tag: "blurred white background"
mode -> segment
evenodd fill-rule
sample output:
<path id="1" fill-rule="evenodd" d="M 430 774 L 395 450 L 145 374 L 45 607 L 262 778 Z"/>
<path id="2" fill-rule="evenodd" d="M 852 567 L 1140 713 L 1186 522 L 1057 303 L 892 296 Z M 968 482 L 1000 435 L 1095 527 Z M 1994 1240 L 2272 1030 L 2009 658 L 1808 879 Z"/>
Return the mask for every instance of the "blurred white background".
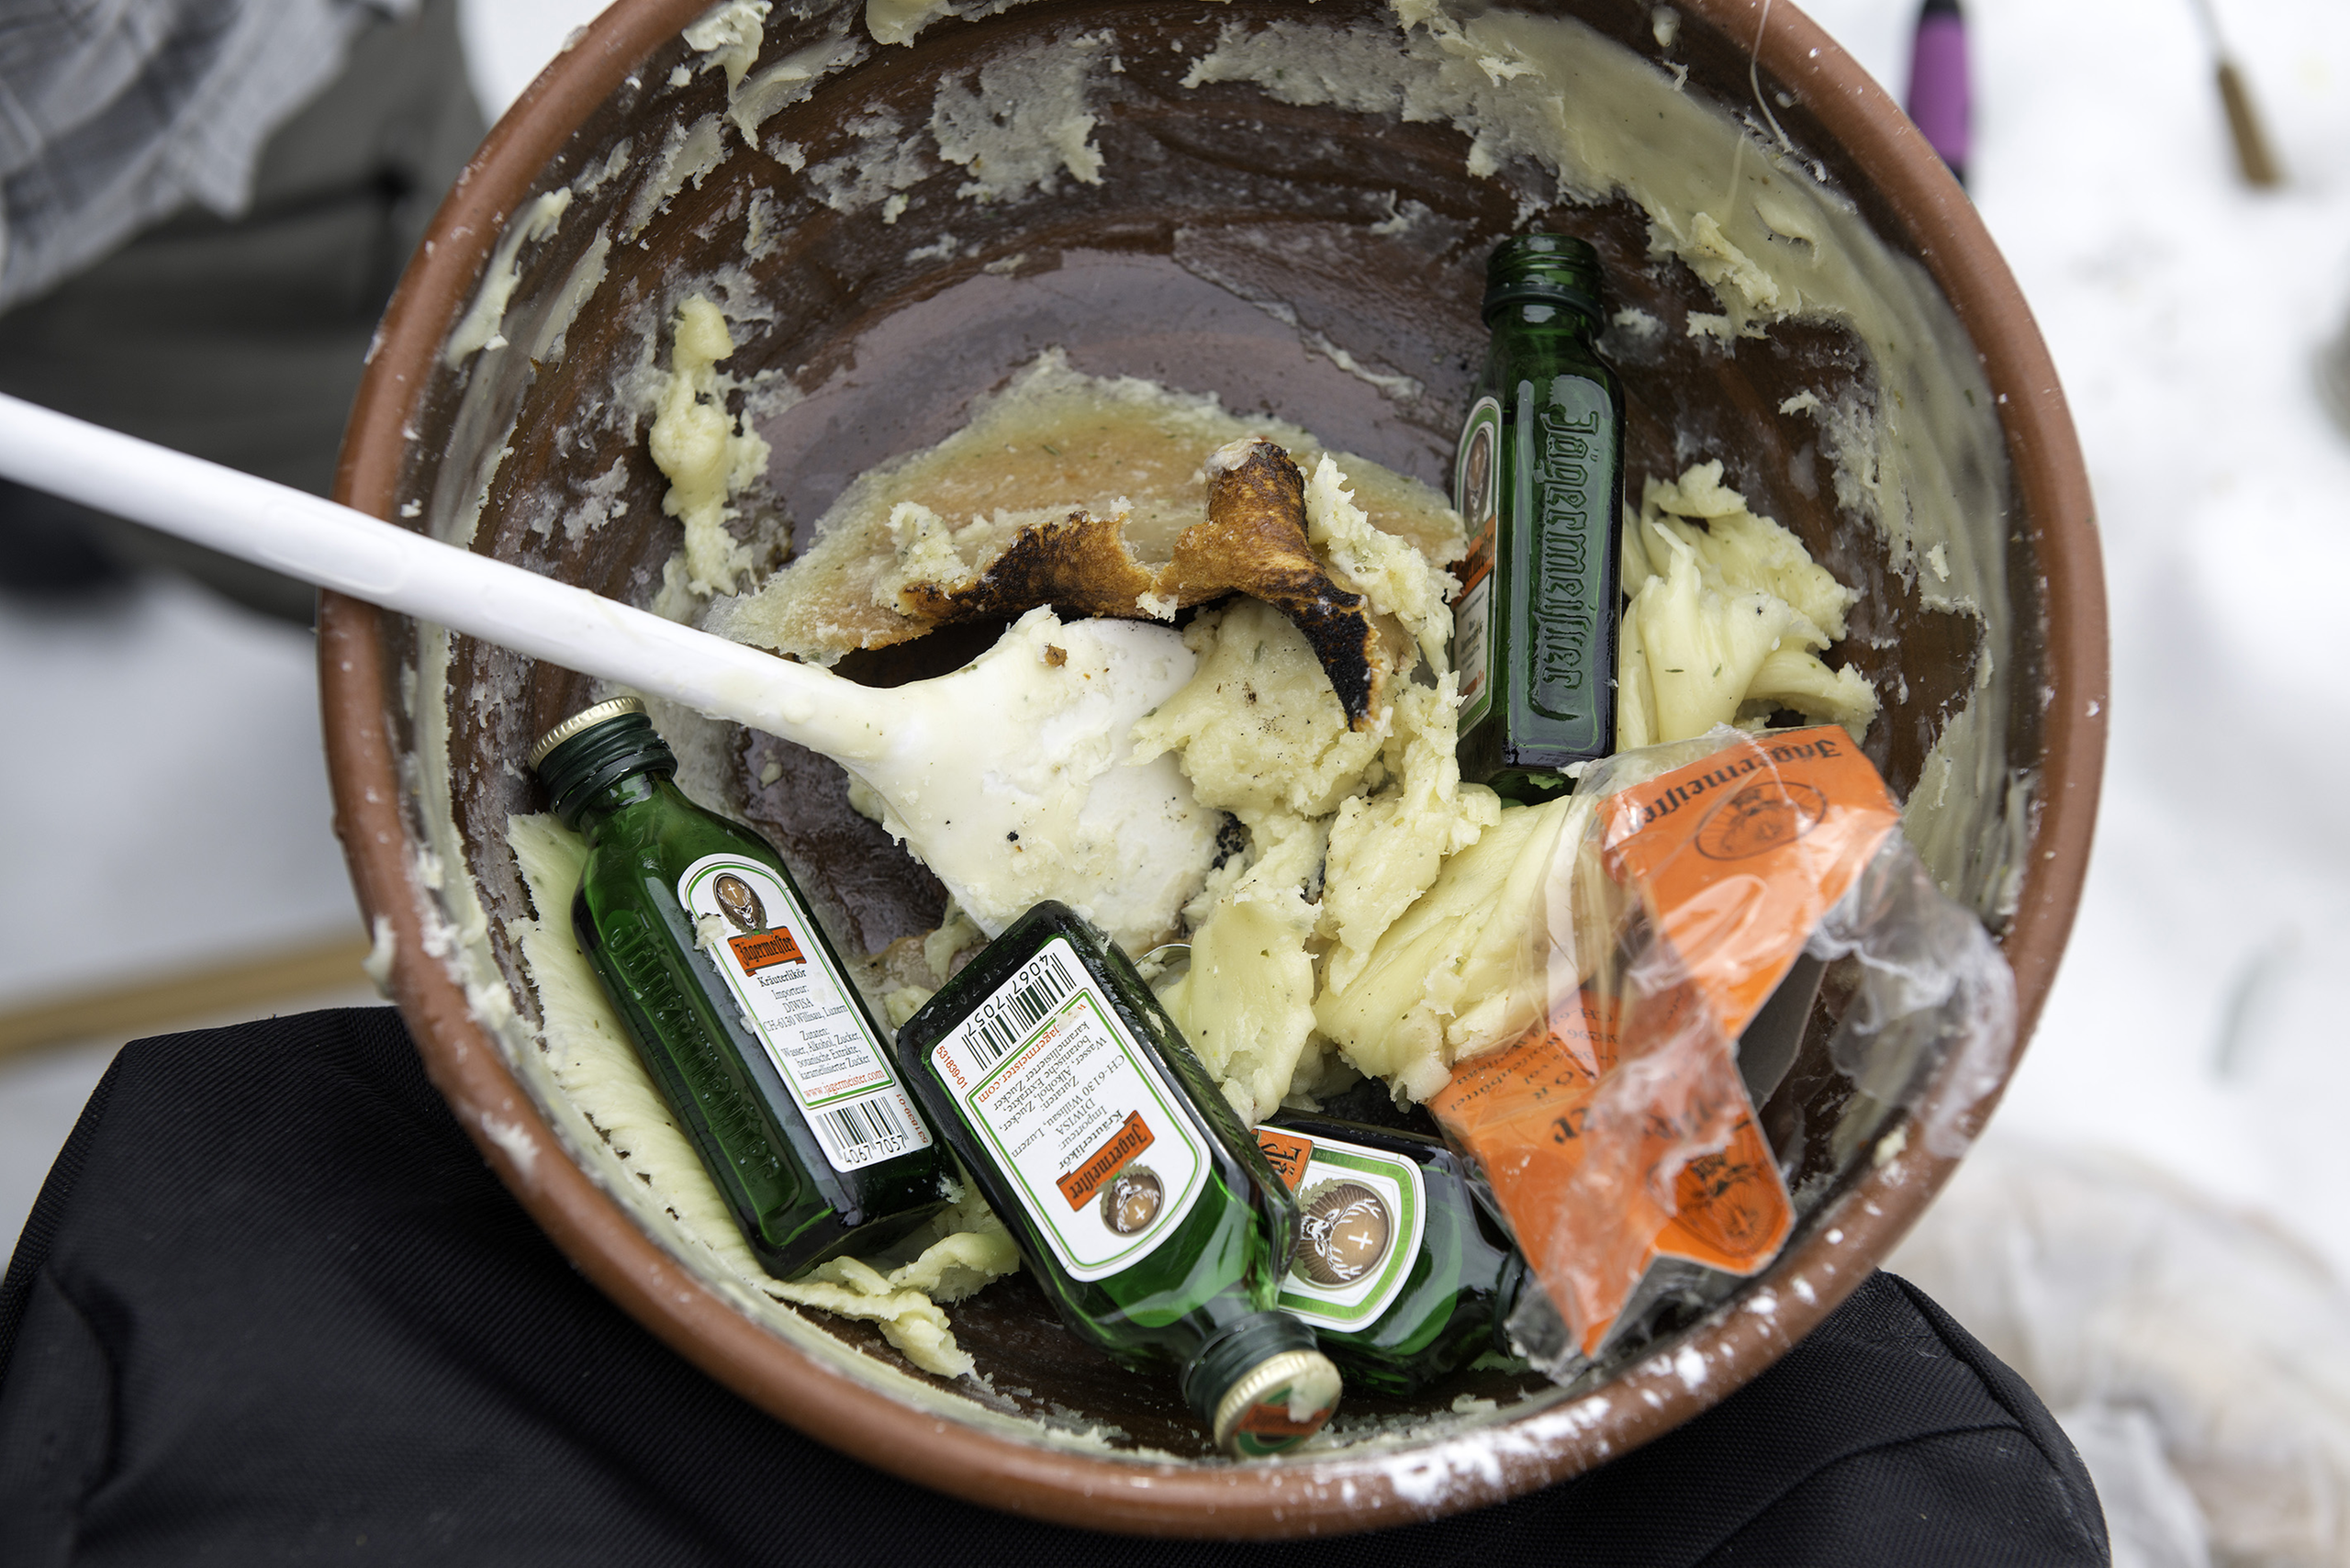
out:
<path id="1" fill-rule="evenodd" d="M 311 637 L 174 579 L 146 581 L 130 602 L 98 611 L 45 612 L 0 598 L 0 725 L 22 738 L 0 790 L 6 869 L 0 903 L 0 1017 L 97 996 L 149 980 L 291 955 L 292 988 L 276 1005 L 206 1005 L 169 1023 L 115 1028 L 12 1056 L 0 1035 L 0 1233 L 11 1247 L 59 1146 L 117 1047 L 137 1036 L 309 1007 L 374 1003 L 379 1000 L 353 964 L 318 961 L 361 936 L 355 904 L 330 823 Z M 473 85 L 492 121 L 600 6 L 584 0 L 469 0 L 460 8 Z M 143 917 L 127 924 L 109 913 L 121 889 L 137 888 Z"/>
<path id="2" fill-rule="evenodd" d="M 2288 175 L 2281 190 L 2253 192 L 2237 178 L 2205 39 L 2188 0 L 1967 0 L 1976 117 L 1970 190 L 2037 313 L 2073 405 L 2099 509 L 2112 610 L 2112 743 L 2089 886 L 2056 991 L 1995 1125 L 1980 1180 L 1970 1167 L 1913 1253 L 1930 1285 L 1952 1301 L 2062 1232 L 1995 1224 L 1972 1253 L 1954 1238 L 2015 1188 L 2018 1162 L 2089 1159 L 2111 1189 L 2172 1193 L 2204 1215 L 2209 1271 L 2227 1271 L 2226 1238 L 2245 1236 L 2300 1268 L 2314 1254 L 2350 1272 L 2350 1207 L 2333 1189 L 2341 1107 L 2350 1103 L 2350 814 L 2334 808 L 2350 768 L 2343 599 L 2350 589 L 2350 442 L 2315 397 L 2315 359 L 2350 309 L 2350 8 L 2334 0 L 2214 0 Z M 308 639 L 181 586 L 155 583 L 118 614 L 58 618 L 0 606 L 0 728 L 20 739 L 0 785 L 8 868 L 0 913 L 0 1014 L 77 990 L 357 934 L 352 902 L 329 824 Z M 12 1236 L 115 1038 L 0 1061 L 0 1236 Z M 473 0 L 464 14 L 476 86 L 493 118 L 594 7 L 564 0 Z M 1917 0 L 1820 0 L 1807 8 L 1898 97 L 1905 91 Z M 2159 1515 L 2167 1463 L 2197 1478 L 2177 1436 L 2076 1419 L 2113 1510 L 2139 1461 Z M 2304 1267 L 2299 1381 L 2323 1385 L 2350 1335 L 2338 1287 Z M 2035 1378 L 2032 1343 L 1998 1335 L 2013 1294 L 1984 1296 L 1962 1314 Z M 2122 1540 L 2118 1562 L 2196 1563 L 2193 1531 Z M 106 912 L 119 887 L 138 886 L 148 916 L 127 927 Z M 2144 1268 L 2108 1290 L 2154 1279 L 2167 1233 L 2154 1227 Z M 2257 1560 L 2344 1562 L 2341 1541 Z M 2350 1478 L 2350 1452 L 2336 1447 L 2319 1467 Z M 365 995 L 336 980 L 326 1002 Z"/>

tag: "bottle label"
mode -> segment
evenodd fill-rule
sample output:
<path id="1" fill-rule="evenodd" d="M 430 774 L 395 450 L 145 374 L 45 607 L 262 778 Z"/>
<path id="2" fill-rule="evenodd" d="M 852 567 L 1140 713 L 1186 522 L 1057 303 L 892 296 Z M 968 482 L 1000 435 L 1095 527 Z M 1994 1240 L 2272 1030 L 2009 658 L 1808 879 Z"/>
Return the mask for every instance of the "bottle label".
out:
<path id="1" fill-rule="evenodd" d="M 1462 566 L 1462 588 L 1455 601 L 1452 665 L 1459 675 L 1460 728 L 1465 732 L 1491 705 L 1489 633 L 1493 571 L 1497 542 L 1500 489 L 1501 410 L 1497 399 L 1489 396 L 1477 399 L 1465 420 L 1457 454 L 1453 490 L 1456 509 L 1460 514 L 1471 544 Z"/>
<path id="2" fill-rule="evenodd" d="M 1256 1128 L 1259 1147 L 1297 1198 L 1302 1213 L 1300 1238 L 1291 1271 L 1281 1281 L 1278 1305 L 1307 1323 L 1343 1330 L 1364 1327 L 1383 1314 L 1403 1290 L 1423 1242 L 1427 1208 L 1423 1172 L 1414 1160 L 1371 1148 L 1272 1126 Z"/>
<path id="3" fill-rule="evenodd" d="M 887 1064 L 852 997 L 849 982 L 813 935 L 811 917 L 769 868 L 740 856 L 718 854 L 698 858 L 679 879 L 678 898 L 702 937 L 702 946 L 733 991 L 744 1022 L 767 1050 L 834 1170 L 846 1172 L 931 1146 L 931 1136 Z"/>
<path id="4" fill-rule="evenodd" d="M 956 1101 L 961 1115 L 1068 1274 L 1084 1282 L 1116 1273 L 1140 1261 L 1172 1235 L 1206 1186 L 1209 1152 L 1153 1054 L 1133 1038 L 1067 939 L 1055 936 L 932 1049 L 930 1066 Z"/>

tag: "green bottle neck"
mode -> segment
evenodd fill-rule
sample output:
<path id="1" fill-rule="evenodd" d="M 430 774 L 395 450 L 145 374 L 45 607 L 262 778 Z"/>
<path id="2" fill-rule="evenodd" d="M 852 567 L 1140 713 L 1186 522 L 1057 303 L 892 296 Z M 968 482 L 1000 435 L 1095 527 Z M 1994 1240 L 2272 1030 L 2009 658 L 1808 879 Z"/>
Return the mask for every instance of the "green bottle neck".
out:
<path id="1" fill-rule="evenodd" d="M 609 793 L 624 781 L 646 776 L 675 776 L 677 759 L 632 700 L 609 705 L 626 708 L 569 736 L 537 758 L 533 768 L 545 787 L 554 813 L 568 826 L 584 832 L 583 820 L 591 805 L 609 815 L 658 793 L 648 785 L 613 799 Z"/>
<path id="2" fill-rule="evenodd" d="M 645 770 L 624 775 L 596 790 L 574 809 L 573 827 L 593 846 L 600 838 L 604 830 L 624 812 L 677 793 L 676 787 L 666 773 L 649 766 Z"/>
<path id="3" fill-rule="evenodd" d="M 1487 285 L 1482 305 L 1482 316 L 1491 325 L 1506 308 L 1524 301 L 1568 308 L 1595 322 L 1603 313 L 1603 275 L 1598 255 L 1590 244 L 1568 235 L 1537 231 L 1514 237 L 1498 245 L 1488 258 Z"/>
<path id="4" fill-rule="evenodd" d="M 1517 300 L 1497 305 L 1488 315 L 1488 325 L 1496 335 L 1537 335 L 1551 339 L 1570 339 L 1589 348 L 1595 331 L 1595 324 L 1588 314 L 1572 307 L 1543 301 Z"/>
<path id="5" fill-rule="evenodd" d="M 1237 1320 L 1214 1337 L 1180 1370 L 1179 1387 L 1202 1424 L 1211 1429 L 1217 1446 L 1237 1455 L 1253 1456 L 1279 1451 L 1298 1442 L 1326 1420 L 1340 1387 L 1336 1372 L 1319 1351 L 1314 1330 L 1284 1312 L 1261 1311 Z M 1258 1400 L 1271 1398 L 1277 1387 L 1284 1399 L 1299 1377 L 1313 1381 L 1318 1372 L 1327 1379 L 1326 1402 L 1314 1401 L 1320 1407 L 1310 1427 L 1294 1433 L 1271 1437 L 1237 1432 L 1234 1427 Z"/>

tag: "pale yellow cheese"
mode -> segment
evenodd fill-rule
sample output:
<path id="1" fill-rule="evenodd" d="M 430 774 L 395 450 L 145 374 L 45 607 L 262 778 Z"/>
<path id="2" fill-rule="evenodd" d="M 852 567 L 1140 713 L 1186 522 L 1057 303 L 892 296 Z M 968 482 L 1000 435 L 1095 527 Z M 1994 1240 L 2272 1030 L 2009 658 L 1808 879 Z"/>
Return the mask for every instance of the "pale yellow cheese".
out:
<path id="1" fill-rule="evenodd" d="M 1135 728 L 1136 759 L 1174 750 L 1201 803 L 1231 812 L 1250 827 L 1286 817 L 1325 817 L 1364 785 L 1366 773 L 1378 766 L 1392 723 L 1392 710 L 1377 714 L 1369 728 L 1354 730 L 1304 636 L 1279 610 L 1257 599 L 1236 599 L 1221 609 L 1201 614 L 1185 632 L 1185 641 L 1200 659 L 1192 681 Z"/>
<path id="2" fill-rule="evenodd" d="M 1271 844 L 1213 903 L 1191 938 L 1191 963 L 1184 974 L 1158 992 L 1160 1000 L 1246 1125 L 1269 1116 L 1289 1094 L 1315 1027 L 1315 965 L 1307 946 L 1318 912 L 1302 894 L 1321 857 L 1326 827 L 1292 817 L 1259 829 Z"/>
<path id="3" fill-rule="evenodd" d="M 1721 484 L 1722 465 L 1718 460 L 1691 467 L 1675 481 L 1647 480 L 1638 513 L 1626 510 L 1621 544 L 1624 590 L 1632 597 L 1619 631 L 1617 750 L 1697 737 L 1718 723 L 1760 722 L 1781 706 L 1846 727 L 1859 741 L 1878 709 L 1877 698 L 1856 669 L 1831 669 L 1817 655 L 1847 631 L 1847 612 L 1859 595 L 1813 561 L 1798 539 L 1775 521 L 1751 513 L 1740 493 Z"/>
<path id="4" fill-rule="evenodd" d="M 725 407 L 725 383 L 715 367 L 735 351 L 722 311 L 709 298 L 696 294 L 682 302 L 676 319 L 671 364 L 648 437 L 648 451 L 671 485 L 664 498 L 664 510 L 682 522 L 685 533 L 685 560 L 690 588 L 698 594 L 731 594 L 753 561 L 751 550 L 736 542 L 724 525 L 734 513 L 731 498 L 765 474 L 769 445 Z"/>
<path id="5" fill-rule="evenodd" d="M 1538 1019 L 1549 994 L 1546 897 L 1556 860 L 1561 872 L 1591 809 L 1588 799 L 1567 797 L 1537 807 L 1505 806 L 1475 843 L 1446 860 L 1431 886 L 1383 933 L 1351 983 L 1324 991 L 1315 1004 L 1320 1028 L 1360 1071 L 1385 1079 L 1402 1099 L 1421 1100 L 1448 1082 L 1452 1062 L 1516 1038 Z"/>
<path id="6" fill-rule="evenodd" d="M 1638 521 L 1668 532 L 1695 549 L 1703 562 L 1733 590 L 1770 592 L 1787 603 L 1833 641 L 1847 635 L 1847 612 L 1860 596 L 1815 562 L 1796 536 L 1772 519 L 1752 514 L 1740 493 L 1721 484 L 1723 463 L 1714 460 L 1687 468 L 1676 480 L 1646 479 Z M 1628 528 L 1625 541 L 1626 561 L 1639 564 L 1640 577 L 1662 569 L 1643 553 L 1644 529 Z M 1628 573 L 1627 592 L 1636 589 L 1637 580 Z"/>
<path id="7" fill-rule="evenodd" d="M 1401 782 L 1392 790 L 1349 797 L 1340 804 L 1330 829 L 1319 933 L 1334 944 L 1326 959 L 1326 983 L 1342 991 L 1359 974 L 1381 935 L 1432 884 L 1444 859 L 1472 846 L 1500 817 L 1500 799 L 1485 786 L 1460 784 L 1456 752 L 1457 678 L 1448 672 L 1435 687 L 1409 686 L 1394 700 L 1394 734 L 1388 745 L 1388 772 Z"/>
<path id="8" fill-rule="evenodd" d="M 1626 610 L 1625 651 L 1639 650 L 1642 666 L 1632 675 L 1641 687 L 1641 707 L 1653 716 L 1653 733 L 1640 735 L 1627 727 L 1632 705 L 1619 705 L 1618 750 L 1695 736 L 1720 723 L 1732 722 L 1764 660 L 1792 639 L 1801 646 L 1824 645 L 1818 630 L 1784 600 L 1765 591 L 1733 593 L 1707 584 L 1693 546 L 1659 529 L 1650 536 L 1651 554 L 1662 557 L 1663 571 L 1646 579 Z"/>

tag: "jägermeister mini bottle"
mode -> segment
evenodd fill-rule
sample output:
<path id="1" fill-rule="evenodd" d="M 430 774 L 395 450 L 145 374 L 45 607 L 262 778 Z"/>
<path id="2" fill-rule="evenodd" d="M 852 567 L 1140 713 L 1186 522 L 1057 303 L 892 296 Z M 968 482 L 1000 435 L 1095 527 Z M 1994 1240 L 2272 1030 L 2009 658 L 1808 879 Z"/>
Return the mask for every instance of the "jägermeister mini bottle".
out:
<path id="1" fill-rule="evenodd" d="M 1285 1112 L 1256 1131 L 1272 1166 L 1295 1193 L 1302 1211 L 1300 1245 L 1281 1282 L 1278 1305 L 1315 1327 L 1322 1348 L 1352 1383 L 1404 1396 L 1489 1352 L 1513 1355 L 1503 1327 L 1526 1280 L 1526 1265 L 1495 1219 L 1484 1210 L 1460 1159 L 1441 1142 L 1420 1135 Z"/>
<path id="2" fill-rule="evenodd" d="M 900 1081 L 864 1002 L 778 854 L 757 834 L 688 801 L 672 782 L 677 763 L 634 699 L 623 698 L 586 710 L 540 740 L 531 757 L 561 820 L 584 836 L 590 851 L 571 912 L 577 938 L 649 1069 L 764 1267 L 787 1279 L 842 1252 L 876 1249 L 901 1238 L 943 1207 L 948 1192 L 945 1157 Z"/>
<path id="3" fill-rule="evenodd" d="M 1308 1327 L 1274 1307 L 1296 1235 L 1297 1211 L 1290 1193 L 1125 956 L 1091 924 L 1059 902 L 1044 902 L 1015 922 L 903 1025 L 896 1040 L 901 1069 L 1002 1220 L 1067 1327 L 1132 1370 L 1173 1369 L 1186 1401 L 1219 1447 L 1242 1458 L 1284 1451 L 1318 1429 L 1336 1407 L 1341 1380 Z"/>
<path id="4" fill-rule="evenodd" d="M 1607 756 L 1614 748 L 1623 398 L 1617 377 L 1596 356 L 1591 341 L 1602 316 L 1599 263 L 1589 244 L 1565 236 L 1535 232 L 1505 241 L 1490 256 L 1483 314 L 1493 333 L 1486 365 L 1459 443 L 1453 492 L 1472 543 L 1455 610 L 1453 662 L 1460 674 L 1459 760 L 1463 779 L 1486 783 L 1504 795 L 1531 801 L 1559 792 L 1572 765 Z"/>

